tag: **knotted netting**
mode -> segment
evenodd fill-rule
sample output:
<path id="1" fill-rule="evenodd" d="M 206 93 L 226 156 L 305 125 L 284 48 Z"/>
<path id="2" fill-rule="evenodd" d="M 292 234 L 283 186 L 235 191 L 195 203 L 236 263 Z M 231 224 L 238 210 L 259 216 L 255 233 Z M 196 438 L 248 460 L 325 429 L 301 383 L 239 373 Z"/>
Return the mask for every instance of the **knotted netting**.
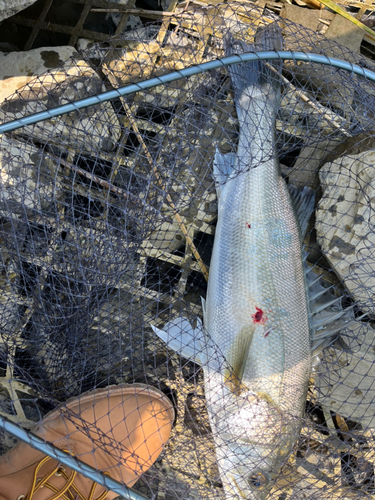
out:
<path id="1" fill-rule="evenodd" d="M 33 432 L 151 499 L 226 498 L 325 499 L 370 497 L 374 492 L 374 326 L 375 260 L 374 249 L 375 143 L 374 139 L 375 85 L 366 79 L 334 67 L 290 59 L 252 67 L 254 74 L 280 79 L 281 90 L 275 119 L 265 134 L 259 112 L 248 116 L 250 130 L 257 129 L 257 154 L 234 164 L 231 176 L 213 176 L 215 155 L 238 153 L 243 122 L 239 120 L 232 72 L 226 67 L 151 88 L 2 134 L 0 141 L 1 292 L 0 297 L 0 414 Z M 242 389 L 239 373 L 227 356 L 226 342 L 217 342 L 205 326 L 201 298 L 206 298 L 218 211 L 217 192 L 230 182 L 244 180 L 251 169 L 278 160 L 285 184 L 314 191 L 314 211 L 309 219 L 301 258 L 309 272 L 298 295 L 305 298 L 307 287 L 314 292 L 308 300 L 318 339 L 309 339 L 312 351 L 306 384 L 292 383 L 304 411 L 295 413 L 259 389 L 261 382 Z M 373 62 L 314 32 L 243 2 L 210 6 L 187 6 L 173 15 L 75 55 L 60 68 L 39 76 L 0 105 L 2 123 L 176 70 L 244 51 L 244 42 L 254 51 L 269 49 L 257 39 L 264 26 L 278 25 L 283 44 L 272 48 L 326 55 L 374 69 Z M 278 306 L 266 289 L 267 312 L 261 311 L 249 300 L 249 318 L 263 326 L 263 313 L 271 318 Z M 0 497 L 11 492 L 11 461 L 0 463 Z M 276 252 L 272 244 L 263 256 L 248 254 L 248 259 L 272 261 Z M 0 439 L 4 458 L 15 440 L 5 432 Z M 239 284 L 227 281 L 228 300 L 235 296 Z M 274 338 L 274 324 L 262 331 L 264 340 Z M 245 219 L 242 230 L 257 230 L 252 221 Z M 31 483 L 26 481 L 16 495 L 27 494 Z M 283 350 L 287 342 L 282 336 L 274 351 Z M 280 239 L 280 226 L 272 229 L 276 244 Z M 230 249 L 233 242 L 220 241 Z M 253 196 L 264 196 L 257 188 Z"/>

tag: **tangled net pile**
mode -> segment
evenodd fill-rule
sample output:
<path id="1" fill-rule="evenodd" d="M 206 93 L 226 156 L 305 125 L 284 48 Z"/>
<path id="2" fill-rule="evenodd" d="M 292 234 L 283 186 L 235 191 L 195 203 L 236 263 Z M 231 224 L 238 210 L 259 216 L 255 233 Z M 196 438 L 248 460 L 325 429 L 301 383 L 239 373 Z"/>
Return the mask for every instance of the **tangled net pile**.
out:
<path id="1" fill-rule="evenodd" d="M 68 399 L 107 385 L 143 383 L 161 390 L 170 400 L 176 413 L 169 439 L 159 457 L 133 487 L 151 499 L 225 498 L 216 459 L 217 452 L 209 422 L 202 367 L 170 350 L 150 326 L 161 327 L 182 315 L 193 324 L 202 316 L 201 297 L 205 297 L 217 215 L 217 197 L 212 171 L 216 147 L 223 152 L 236 152 L 239 128 L 228 71 L 225 67 L 32 125 L 3 135 L 0 139 L 0 231 L 1 245 L 0 342 L 0 414 L 29 429 L 51 409 L 69 414 Z M 277 499 L 360 498 L 374 494 L 374 431 L 375 362 L 373 321 L 375 278 L 374 196 L 375 190 L 374 141 L 375 84 L 333 67 L 289 60 L 283 63 L 282 96 L 276 122 L 277 149 L 284 179 L 297 187 L 309 186 L 316 191 L 316 207 L 304 241 L 309 263 L 322 281 L 358 319 L 330 338 L 311 377 L 301 432 L 268 497 Z M 263 15 L 249 4 L 232 3 L 193 9 L 93 47 L 69 60 L 60 68 L 38 77 L 0 105 L 0 121 L 5 122 L 118 87 L 224 56 L 223 40 L 227 34 L 251 44 L 258 27 L 278 19 L 271 13 Z M 372 67 L 364 58 L 315 33 L 283 19 L 282 26 L 284 50 L 318 53 Z M 115 456 L 121 446 L 110 433 L 97 443 Z M 11 436 L 2 435 L 2 453 L 10 446 Z M 92 437 L 92 430 L 82 417 L 81 430 Z"/>

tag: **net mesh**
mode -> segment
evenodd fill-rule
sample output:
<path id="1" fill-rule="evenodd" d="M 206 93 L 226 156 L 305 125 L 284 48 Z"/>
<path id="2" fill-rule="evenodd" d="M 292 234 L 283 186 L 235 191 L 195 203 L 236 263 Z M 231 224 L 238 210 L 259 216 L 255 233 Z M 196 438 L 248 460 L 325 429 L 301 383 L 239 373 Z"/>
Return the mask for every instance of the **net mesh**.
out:
<path id="1" fill-rule="evenodd" d="M 370 81 L 333 67 L 289 60 L 282 63 L 282 91 L 274 132 L 282 175 L 288 184 L 314 189 L 317 203 L 304 240 L 308 264 L 335 299 L 341 297 L 341 307 L 352 312 L 354 320 L 327 338 L 311 372 L 304 415 L 295 421 L 291 447 L 282 441 L 288 416 L 253 392 L 250 399 L 264 409 L 262 422 L 240 418 L 245 399 L 238 396 L 237 413 L 226 406 L 224 382 L 214 378 L 231 368 L 221 346 L 209 339 L 204 362 L 198 363 L 199 353 L 192 337 L 190 360 L 174 350 L 153 331 L 174 321 L 176 331 L 184 329 L 183 317 L 198 331 L 202 313 L 201 297 L 205 297 L 218 210 L 213 164 L 216 148 L 223 153 L 237 152 L 240 129 L 229 70 L 223 68 L 133 94 L 3 134 L 0 140 L 0 236 L 1 240 L 0 347 L 0 414 L 35 432 L 145 495 L 154 499 L 241 498 L 235 493 L 225 493 L 223 466 L 218 467 L 229 449 L 240 457 L 241 435 L 254 433 L 273 456 L 286 454 L 272 481 L 245 461 L 238 475 L 250 483 L 251 498 L 300 499 L 360 498 L 374 493 L 374 286 L 374 86 Z M 225 56 L 225 36 L 252 44 L 258 29 L 280 19 L 249 4 L 235 3 L 193 8 L 90 48 L 67 61 L 62 67 L 39 76 L 0 105 L 2 123 L 117 87 Z M 281 24 L 284 50 L 320 53 L 375 69 L 370 61 L 331 40 L 283 19 Z M 1 440 L 2 454 L 7 453 L 14 440 L 4 433 Z M 231 177 L 246 175 L 250 165 L 241 164 Z M 216 396 L 207 397 L 208 378 L 216 385 Z M 26 481 L 19 493 L 26 494 L 30 484 Z M 35 428 L 36 423 L 51 411 L 50 416 Z M 259 163 L 269 161 L 268 149 Z M 6 475 L 0 461 L 0 478 Z"/>

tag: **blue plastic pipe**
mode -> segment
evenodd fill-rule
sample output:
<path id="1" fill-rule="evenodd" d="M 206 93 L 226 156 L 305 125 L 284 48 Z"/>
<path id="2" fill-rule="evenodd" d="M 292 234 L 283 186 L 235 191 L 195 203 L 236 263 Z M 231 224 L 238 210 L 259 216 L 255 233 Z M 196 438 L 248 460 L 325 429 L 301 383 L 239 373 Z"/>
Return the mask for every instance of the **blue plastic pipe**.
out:
<path id="1" fill-rule="evenodd" d="M 41 112 L 37 113 L 15 120 L 0 125 L 0 134 L 12 131 L 16 129 L 84 108 L 157 86 L 162 85 L 205 72 L 242 62 L 258 60 L 292 60 L 323 64 L 347 71 L 361 76 L 375 82 L 375 73 L 353 64 L 337 59 L 317 54 L 309 53 L 286 51 L 276 52 L 272 51 L 249 53 L 244 53 L 240 55 L 235 55 L 207 62 L 136 83 L 132 84 L 86 98 Z"/>
<path id="2" fill-rule="evenodd" d="M 147 500 L 143 495 L 129 488 L 108 476 L 104 474 L 51 444 L 47 443 L 39 437 L 32 433 L 25 430 L 2 416 L 0 416 L 0 427 L 36 449 L 55 459 L 59 462 L 91 479 L 95 482 L 114 492 L 128 500 Z"/>

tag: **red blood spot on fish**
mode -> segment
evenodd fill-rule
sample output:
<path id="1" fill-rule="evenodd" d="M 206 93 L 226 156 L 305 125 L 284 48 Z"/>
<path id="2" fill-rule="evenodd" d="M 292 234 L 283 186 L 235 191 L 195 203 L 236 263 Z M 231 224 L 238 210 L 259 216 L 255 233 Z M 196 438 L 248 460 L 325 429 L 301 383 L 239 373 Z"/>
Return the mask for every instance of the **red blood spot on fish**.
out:
<path id="1" fill-rule="evenodd" d="M 246 222 L 245 225 L 246 227 L 250 229 L 251 228 L 251 224 Z"/>
<path id="2" fill-rule="evenodd" d="M 252 318 L 254 323 L 259 324 L 264 324 L 267 319 L 262 310 L 256 306 L 255 305 L 256 310 L 255 314 L 251 315 L 251 319 Z"/>
<path id="3" fill-rule="evenodd" d="M 269 334 L 271 330 L 270 328 L 264 335 L 264 338 L 266 338 Z"/>

